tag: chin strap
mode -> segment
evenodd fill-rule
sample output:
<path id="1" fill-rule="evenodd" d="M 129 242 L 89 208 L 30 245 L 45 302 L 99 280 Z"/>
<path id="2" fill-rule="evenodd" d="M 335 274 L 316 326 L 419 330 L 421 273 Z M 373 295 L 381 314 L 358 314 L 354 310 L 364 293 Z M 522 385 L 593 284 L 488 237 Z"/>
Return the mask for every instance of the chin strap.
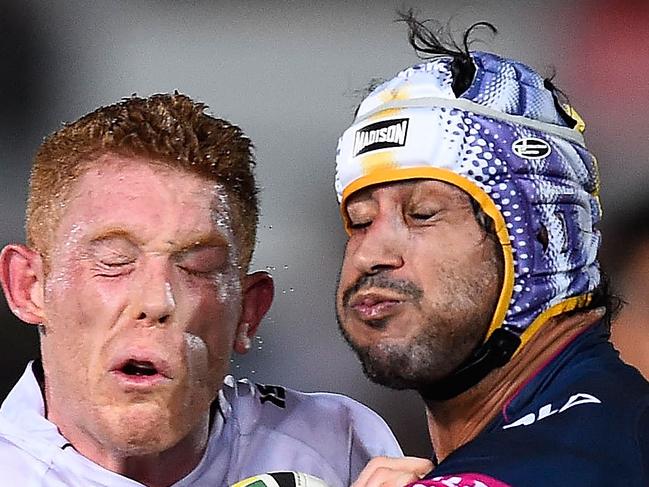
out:
<path id="1" fill-rule="evenodd" d="M 469 359 L 448 376 L 427 386 L 419 391 L 424 400 L 443 401 L 455 397 L 473 387 L 486 377 L 491 371 L 504 365 L 509 361 L 521 343 L 520 337 L 513 332 L 502 328 L 496 328 L 485 343 L 476 349 Z"/>

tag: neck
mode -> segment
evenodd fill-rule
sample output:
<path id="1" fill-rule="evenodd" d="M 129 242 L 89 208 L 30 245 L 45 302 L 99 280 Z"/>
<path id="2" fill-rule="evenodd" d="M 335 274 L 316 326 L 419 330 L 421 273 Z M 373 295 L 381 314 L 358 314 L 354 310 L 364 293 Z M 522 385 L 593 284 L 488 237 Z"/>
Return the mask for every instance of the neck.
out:
<path id="1" fill-rule="evenodd" d="M 202 448 L 197 448 L 193 439 L 185 438 L 180 443 L 165 451 L 153 454 L 106 458 L 105 467 L 122 475 L 135 480 L 149 487 L 169 487 L 190 473 L 199 463 L 205 450 L 205 443 Z"/>
<path id="2" fill-rule="evenodd" d="M 65 419 L 65 415 L 57 415 L 58 408 L 50 406 L 47 410 L 47 419 L 56 424 L 59 430 L 77 452 L 101 467 L 120 475 L 136 481 L 148 487 L 169 487 L 190 473 L 199 463 L 206 449 L 209 437 L 210 423 L 210 414 L 206 413 L 204 420 L 198 421 L 194 428 L 176 443 L 159 451 L 147 444 L 141 448 L 130 445 L 111 445 L 98 439 L 90 430 Z M 56 403 L 51 399 L 45 386 L 47 404 L 52 406 Z"/>
<path id="3" fill-rule="evenodd" d="M 169 449 L 158 453 L 152 453 L 139 455 L 135 454 L 121 455 L 105 455 L 96 462 L 108 469 L 121 475 L 135 480 L 148 487 L 169 487 L 189 474 L 199 463 L 204 453 L 207 441 L 207 433 L 204 441 L 197 442 L 195 437 L 186 437 L 177 444 Z"/>
<path id="4" fill-rule="evenodd" d="M 493 371 L 475 387 L 456 397 L 446 401 L 425 401 L 429 432 L 437 459 L 441 461 L 456 449 L 475 438 L 495 417 L 505 404 L 532 375 L 548 360 L 559 351 L 578 333 L 602 318 L 604 313 L 602 308 L 567 316 L 558 316 L 550 319 L 541 329 L 521 350 L 512 360 L 502 367 Z"/>
<path id="5" fill-rule="evenodd" d="M 163 451 L 157 452 L 117 451 L 98 444 L 89 440 L 86 434 L 76 435 L 67 430 L 64 434 L 76 450 L 85 457 L 106 469 L 128 478 L 132 479 L 148 487 L 168 487 L 188 475 L 199 463 L 206 448 L 208 437 L 207 421 L 202 431 L 194 431 L 173 446 Z"/>

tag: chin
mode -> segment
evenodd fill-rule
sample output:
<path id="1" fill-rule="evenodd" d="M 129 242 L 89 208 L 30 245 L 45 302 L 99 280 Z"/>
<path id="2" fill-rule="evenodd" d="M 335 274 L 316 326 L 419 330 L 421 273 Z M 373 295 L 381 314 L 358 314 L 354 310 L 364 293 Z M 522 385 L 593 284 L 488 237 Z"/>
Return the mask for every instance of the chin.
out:
<path id="1" fill-rule="evenodd" d="M 349 336 L 345 336 L 346 340 L 357 356 L 362 366 L 364 374 L 374 383 L 398 390 L 418 390 L 436 382 L 452 372 L 456 366 L 450 352 L 436 354 L 434 345 L 424 340 L 405 341 L 400 339 L 387 339 L 379 340 L 370 345 L 362 345 L 354 341 Z"/>
<path id="2" fill-rule="evenodd" d="M 171 448 L 188 435 L 194 425 L 189 422 L 190 414 L 175 414 L 169 409 L 164 409 L 155 403 L 140 403 L 129 405 L 114 411 L 110 418 L 106 418 L 109 442 L 117 450 L 128 456 L 154 454 L 162 452 Z"/>

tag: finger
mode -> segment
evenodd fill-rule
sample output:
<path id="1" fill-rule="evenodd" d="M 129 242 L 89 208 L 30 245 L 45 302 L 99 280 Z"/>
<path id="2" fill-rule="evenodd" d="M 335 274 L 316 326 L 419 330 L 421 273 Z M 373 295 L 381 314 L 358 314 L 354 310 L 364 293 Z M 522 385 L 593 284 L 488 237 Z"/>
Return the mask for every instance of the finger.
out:
<path id="1" fill-rule="evenodd" d="M 390 467 L 397 470 L 411 471 L 416 474 L 420 478 L 427 474 L 432 470 L 434 466 L 431 460 L 426 458 L 412 457 L 405 457 L 398 459 L 398 462 L 394 465 Z"/>
<path id="2" fill-rule="evenodd" d="M 384 467 L 380 467 L 374 471 L 368 480 L 366 487 L 403 487 L 406 485 L 419 480 L 421 476 L 411 471 L 405 471 L 395 470 Z"/>
<path id="3" fill-rule="evenodd" d="M 376 470 L 384 468 L 390 469 L 399 472 L 408 472 L 413 473 L 419 479 L 433 469 L 433 463 L 427 459 L 415 457 L 402 457 L 398 458 L 386 457 L 375 457 L 368 463 L 351 487 L 366 487 L 369 480 Z"/>
<path id="4" fill-rule="evenodd" d="M 369 479 L 373 473 L 388 457 L 373 457 L 367 464 L 363 469 L 357 478 L 352 484 L 351 487 L 365 487 Z"/>

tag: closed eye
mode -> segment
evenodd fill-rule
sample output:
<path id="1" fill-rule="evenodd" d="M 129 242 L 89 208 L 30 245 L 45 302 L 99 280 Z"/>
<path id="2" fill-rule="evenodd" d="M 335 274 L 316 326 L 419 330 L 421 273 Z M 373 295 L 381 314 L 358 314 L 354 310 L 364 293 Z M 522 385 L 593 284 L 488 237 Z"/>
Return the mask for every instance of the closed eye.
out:
<path id="1" fill-rule="evenodd" d="M 194 247 L 176 254 L 176 266 L 187 275 L 210 278 L 214 277 L 215 273 L 222 272 L 227 267 L 230 262 L 228 246 L 214 245 L 216 246 L 200 246 Z"/>
<path id="2" fill-rule="evenodd" d="M 435 216 L 435 213 L 412 213 L 409 215 L 412 219 L 419 220 L 427 220 Z"/>
<path id="3" fill-rule="evenodd" d="M 416 211 L 412 211 L 408 213 L 408 217 L 412 220 L 416 222 L 428 222 L 438 216 L 440 212 L 439 210 L 431 209 L 419 209 Z"/>
<path id="4" fill-rule="evenodd" d="M 215 270 L 212 269 L 208 270 L 201 270 L 182 265 L 177 265 L 177 267 L 187 274 L 194 276 L 203 277 L 210 277 L 214 275 Z"/>
<path id="5" fill-rule="evenodd" d="M 371 221 L 351 222 L 349 224 L 349 228 L 352 230 L 359 230 L 367 228 L 372 224 L 372 221 L 370 220 Z"/>
<path id="6" fill-rule="evenodd" d="M 99 261 L 95 269 L 96 275 L 103 277 L 115 277 L 128 274 L 134 269 L 134 260 L 127 261 L 112 261 L 108 262 L 104 261 Z"/>

